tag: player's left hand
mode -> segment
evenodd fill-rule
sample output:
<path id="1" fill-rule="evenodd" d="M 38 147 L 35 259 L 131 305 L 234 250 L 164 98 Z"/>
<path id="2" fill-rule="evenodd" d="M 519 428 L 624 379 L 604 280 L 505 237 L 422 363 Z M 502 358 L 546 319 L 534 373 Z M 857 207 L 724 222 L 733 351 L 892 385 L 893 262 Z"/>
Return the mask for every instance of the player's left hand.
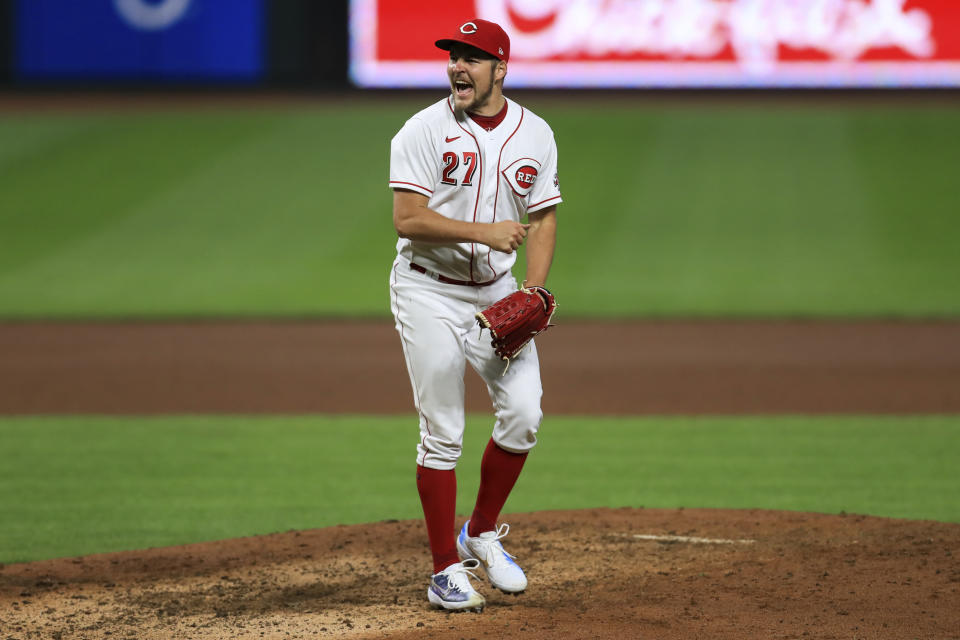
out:
<path id="1" fill-rule="evenodd" d="M 490 329 L 492 336 L 492 344 L 497 355 L 507 361 L 517 356 L 520 352 L 534 337 L 548 328 L 553 314 L 557 306 L 554 296 L 543 286 L 531 286 L 522 288 L 503 298 L 476 315 L 479 327 Z"/>

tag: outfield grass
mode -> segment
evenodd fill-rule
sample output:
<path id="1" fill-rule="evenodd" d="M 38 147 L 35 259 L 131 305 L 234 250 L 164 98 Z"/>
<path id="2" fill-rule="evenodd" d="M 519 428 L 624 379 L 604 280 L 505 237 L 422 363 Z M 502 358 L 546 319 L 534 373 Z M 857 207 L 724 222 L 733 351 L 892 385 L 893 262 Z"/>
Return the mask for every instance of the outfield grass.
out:
<path id="1" fill-rule="evenodd" d="M 0 418 L 0 450 L 6 452 L 0 473 L 0 563 L 177 544 L 347 523 L 421 517 L 413 474 L 416 425 L 412 417 L 174 417 L 152 418 L 58 417 Z M 518 512 L 610 506 L 749 508 L 861 513 L 893 517 L 960 522 L 960 479 L 955 471 L 960 455 L 960 417 L 951 417 L 549 418 L 506 510 Z M 476 493 L 479 459 L 489 434 L 489 420 L 475 416 L 469 419 L 464 457 L 460 464 L 458 512 L 469 513 Z"/>
<path id="2" fill-rule="evenodd" d="M 542 97 L 531 105 L 553 125 L 560 150 L 561 218 L 558 254 L 550 284 L 568 316 L 734 315 L 947 316 L 960 314 L 956 169 L 960 164 L 960 111 L 949 107 L 750 104 L 746 99 L 739 105 L 566 101 Z M 290 315 L 388 315 L 386 279 L 395 244 L 387 186 L 389 141 L 406 117 L 424 105 L 398 94 L 398 98 L 291 107 L 0 115 L 0 318 L 58 317 Z"/>

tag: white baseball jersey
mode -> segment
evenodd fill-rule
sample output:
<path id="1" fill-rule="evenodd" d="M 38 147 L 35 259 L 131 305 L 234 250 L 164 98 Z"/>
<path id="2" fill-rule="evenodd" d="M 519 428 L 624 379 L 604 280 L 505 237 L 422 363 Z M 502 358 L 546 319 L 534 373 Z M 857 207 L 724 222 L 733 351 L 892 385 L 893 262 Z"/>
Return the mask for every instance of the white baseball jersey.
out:
<path id="1" fill-rule="evenodd" d="M 408 189 L 427 196 L 429 208 L 451 219 L 487 223 L 509 220 L 520 222 L 527 214 L 561 202 L 557 171 L 557 150 L 552 130 L 543 119 L 508 98 L 505 119 L 491 131 L 487 131 L 464 114 L 458 120 L 453 109 L 452 98 L 448 97 L 419 112 L 408 120 L 391 142 L 390 187 Z M 455 279 L 473 282 L 490 282 L 511 270 L 517 253 L 503 253 L 477 243 L 441 244 L 419 242 L 402 238 L 397 243 L 398 254 L 428 269 Z"/>

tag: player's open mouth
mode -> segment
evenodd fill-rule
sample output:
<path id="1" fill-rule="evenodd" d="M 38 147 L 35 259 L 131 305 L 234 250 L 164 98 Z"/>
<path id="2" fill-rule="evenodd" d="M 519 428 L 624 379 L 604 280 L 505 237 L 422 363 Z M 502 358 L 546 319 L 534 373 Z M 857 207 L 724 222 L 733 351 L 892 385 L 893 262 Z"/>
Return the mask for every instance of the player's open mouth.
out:
<path id="1" fill-rule="evenodd" d="M 462 81 L 454 81 L 454 89 L 458 97 L 466 97 L 473 89 L 472 85 L 466 82 Z"/>

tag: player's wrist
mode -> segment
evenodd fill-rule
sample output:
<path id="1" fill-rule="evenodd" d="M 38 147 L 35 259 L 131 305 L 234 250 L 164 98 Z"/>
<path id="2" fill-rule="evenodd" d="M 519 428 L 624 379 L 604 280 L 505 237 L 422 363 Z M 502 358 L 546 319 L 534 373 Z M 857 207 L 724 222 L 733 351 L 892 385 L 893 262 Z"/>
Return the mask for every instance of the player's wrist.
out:
<path id="1" fill-rule="evenodd" d="M 495 242 L 494 229 L 494 223 L 474 223 L 472 225 L 474 232 L 474 236 L 473 241 L 492 247 Z"/>

